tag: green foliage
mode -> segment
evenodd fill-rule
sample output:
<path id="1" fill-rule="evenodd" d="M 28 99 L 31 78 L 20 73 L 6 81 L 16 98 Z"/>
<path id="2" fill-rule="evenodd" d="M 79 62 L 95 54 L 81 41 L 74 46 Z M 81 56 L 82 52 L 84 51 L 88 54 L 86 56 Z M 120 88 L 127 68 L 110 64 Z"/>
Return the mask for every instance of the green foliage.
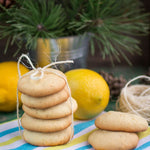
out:
<path id="1" fill-rule="evenodd" d="M 148 19 L 149 14 L 143 13 L 143 10 L 141 2 L 137 0 L 118 0 L 117 2 L 114 0 L 86 0 L 84 5 L 84 9 L 82 9 L 82 12 L 78 14 L 79 18 L 74 18 L 69 27 L 71 29 L 76 29 L 76 34 L 83 33 L 86 31 L 93 33 L 94 33 L 93 40 L 95 40 L 100 50 L 103 57 L 104 59 L 107 55 L 111 57 L 110 58 L 113 56 L 119 61 L 120 61 L 119 56 L 122 55 L 126 61 L 130 64 L 130 62 L 124 53 L 126 51 L 132 54 L 137 53 L 141 54 L 140 53 L 139 42 L 135 37 L 136 36 L 144 35 L 144 34 L 148 33 L 149 25 L 149 17 Z M 94 55 L 94 45 L 93 47 L 94 42 L 92 40 L 91 43 L 91 50 Z"/>
<path id="2" fill-rule="evenodd" d="M 1 13 L 1 17 L 4 22 L 3 23 L 0 27 L 0 38 L 3 38 L 7 36 L 11 35 L 11 41 L 12 45 L 15 41 L 18 45 L 18 47 L 21 48 L 20 46 L 24 43 L 26 43 L 26 48 L 35 48 L 37 39 L 41 37 L 44 38 L 55 38 L 63 35 L 64 26 L 65 22 L 65 16 L 63 10 L 61 6 L 54 3 L 54 1 L 48 0 L 49 1 L 37 0 L 27 0 L 21 1 L 23 0 L 18 0 L 17 2 L 17 6 L 14 6 L 8 9 L 4 8 L 5 12 Z M 7 25 L 7 26 L 4 25 L 8 24 Z M 6 18 L 8 19 L 3 19 Z"/>
<path id="3" fill-rule="evenodd" d="M 145 13 L 142 4 L 139 0 L 74 0 L 35 0 L 17 0 L 16 5 L 14 5 L 8 9 L 1 7 L 3 10 L 0 14 L 1 25 L 0 26 L 0 37 L 1 39 L 9 35 L 7 46 L 6 44 L 6 50 L 9 43 L 13 44 L 13 43 L 17 41 L 18 46 L 20 49 L 23 42 L 26 41 L 26 48 L 36 48 L 36 42 L 38 37 L 47 38 L 57 38 L 63 36 L 70 36 L 75 35 L 84 34 L 88 32 L 92 33 L 91 46 L 91 52 L 94 56 L 95 50 L 95 43 L 97 44 L 104 60 L 107 54 L 111 59 L 113 55 L 118 61 L 120 61 L 119 57 L 123 56 L 128 63 L 131 63 L 125 55 L 125 51 L 126 51 L 132 54 L 139 53 L 140 55 L 139 41 L 135 37 L 147 34 L 149 27 L 149 14 Z"/>

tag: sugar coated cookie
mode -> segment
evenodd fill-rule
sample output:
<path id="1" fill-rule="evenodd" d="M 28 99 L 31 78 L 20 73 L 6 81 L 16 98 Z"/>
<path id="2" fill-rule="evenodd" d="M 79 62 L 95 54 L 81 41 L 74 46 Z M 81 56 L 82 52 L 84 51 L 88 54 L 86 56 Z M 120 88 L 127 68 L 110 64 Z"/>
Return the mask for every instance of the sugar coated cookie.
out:
<path id="1" fill-rule="evenodd" d="M 101 150 L 127 150 L 132 149 L 136 147 L 138 143 L 138 137 L 136 133 L 120 132 L 109 131 L 98 129 L 97 129 L 91 133 L 88 138 L 88 142 L 92 145 L 94 149 Z"/>
<path id="2" fill-rule="evenodd" d="M 23 94 L 21 95 L 21 99 L 22 103 L 29 107 L 41 109 L 47 108 L 53 106 L 54 106 L 63 102 L 67 100 L 69 96 L 69 94 L 67 86 L 64 87 L 66 88 L 64 88 L 60 91 L 56 93 L 46 96 L 40 97 L 34 97 Z"/>
<path id="3" fill-rule="evenodd" d="M 73 107 L 73 111 L 74 113 L 77 109 L 77 103 L 72 97 L 70 102 L 70 98 L 68 98 L 68 100 L 62 103 L 55 106 L 49 107 L 51 108 L 43 109 L 38 109 L 27 107 L 27 106 L 23 104 L 23 106 L 22 107 L 26 114 L 28 114 L 30 116 L 41 119 L 55 119 L 63 117 L 70 115 L 71 115 L 72 111 L 72 109 Z M 72 104 L 72 107 L 71 106 Z"/>
<path id="4" fill-rule="evenodd" d="M 148 126 L 148 124 L 146 120 L 146 119 L 143 118 L 137 115 L 123 112 L 111 111 L 108 112 L 103 114 L 98 117 L 95 122 L 96 127 L 100 128 L 100 129 L 116 131 L 120 131 L 135 132 L 139 132 L 147 130 Z"/>
<path id="5" fill-rule="evenodd" d="M 50 132 L 46 133 L 31 131 L 25 129 L 23 132 L 23 137 L 25 141 L 33 145 L 40 146 L 55 146 L 67 143 L 70 139 L 72 135 L 73 131 L 72 126 L 69 126 L 69 127 L 63 130 L 55 132 Z"/>
<path id="6" fill-rule="evenodd" d="M 43 71 L 43 73 L 44 73 L 42 78 L 37 80 L 33 80 L 31 76 L 37 70 L 34 70 L 30 71 L 27 75 L 23 76 L 22 77 L 18 82 L 18 90 L 22 93 L 35 97 L 40 97 L 49 95 L 57 92 L 63 89 L 66 84 L 66 81 L 64 80 L 65 76 L 61 71 L 54 69 L 48 68 Z M 41 72 L 37 72 L 39 73 L 35 76 L 40 76 L 41 74 Z M 58 76 L 61 75 L 62 77 Z"/>
<path id="7" fill-rule="evenodd" d="M 47 120 L 39 119 L 34 118 L 30 116 L 25 113 L 24 113 L 21 119 L 21 123 L 22 127 L 28 130 L 40 132 L 54 132 L 62 130 L 70 126 L 72 122 L 72 115 L 67 116 L 62 118 L 56 119 Z"/>

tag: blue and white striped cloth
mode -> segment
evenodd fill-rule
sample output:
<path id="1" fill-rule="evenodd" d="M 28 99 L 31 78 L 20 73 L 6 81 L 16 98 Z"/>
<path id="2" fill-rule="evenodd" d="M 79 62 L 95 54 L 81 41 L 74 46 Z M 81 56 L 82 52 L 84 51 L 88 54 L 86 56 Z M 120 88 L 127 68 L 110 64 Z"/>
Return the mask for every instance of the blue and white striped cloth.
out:
<path id="1" fill-rule="evenodd" d="M 25 142 L 21 137 L 19 133 L 19 130 L 17 120 L 15 120 L 8 122 L 0 124 L 0 150 L 42 150 L 62 150 L 60 149 L 69 150 L 93 150 L 92 146 L 87 142 L 87 139 L 90 133 L 96 128 L 94 124 L 95 120 L 94 118 L 93 120 L 83 121 L 74 121 L 74 136 L 71 142 L 67 144 L 61 146 L 49 147 L 39 147 L 31 145 Z M 138 134 L 140 140 L 135 150 L 150 150 L 150 126 L 147 131 L 139 133 Z M 21 126 L 21 131 L 23 131 L 23 129 Z"/>

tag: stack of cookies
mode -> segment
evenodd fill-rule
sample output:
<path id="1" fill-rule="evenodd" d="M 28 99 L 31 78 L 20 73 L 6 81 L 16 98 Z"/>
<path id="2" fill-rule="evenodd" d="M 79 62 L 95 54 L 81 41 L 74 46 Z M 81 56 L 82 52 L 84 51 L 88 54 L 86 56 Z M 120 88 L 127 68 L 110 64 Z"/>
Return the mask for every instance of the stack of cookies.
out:
<path id="1" fill-rule="evenodd" d="M 42 72 L 35 70 L 31 71 L 26 75 L 21 78 L 18 83 L 18 90 L 22 93 L 21 98 L 23 105 L 22 107 L 25 113 L 23 115 L 21 119 L 21 124 L 24 129 L 23 133 L 23 137 L 25 141 L 33 145 L 42 146 L 54 146 L 64 144 L 68 142 L 72 138 L 73 134 L 73 123 L 72 125 L 73 117 L 73 112 L 75 112 L 77 108 L 77 104 L 75 100 L 70 97 L 69 90 L 66 83 L 65 76 L 61 71 L 53 69 L 47 68 Z M 41 78 L 41 74 L 43 74 L 42 76 Z"/>
<path id="2" fill-rule="evenodd" d="M 113 150 L 127 150 L 132 149 L 136 147 L 138 143 L 138 137 L 136 133 L 139 132 L 141 132 L 147 130 L 148 126 L 148 125 L 147 121 L 143 118 L 137 115 L 133 114 L 126 113 L 120 112 L 110 111 L 108 112 L 103 114 L 96 119 L 95 124 L 98 129 L 97 129 L 89 135 L 88 140 L 88 141 L 94 148 L 94 149 Z"/>

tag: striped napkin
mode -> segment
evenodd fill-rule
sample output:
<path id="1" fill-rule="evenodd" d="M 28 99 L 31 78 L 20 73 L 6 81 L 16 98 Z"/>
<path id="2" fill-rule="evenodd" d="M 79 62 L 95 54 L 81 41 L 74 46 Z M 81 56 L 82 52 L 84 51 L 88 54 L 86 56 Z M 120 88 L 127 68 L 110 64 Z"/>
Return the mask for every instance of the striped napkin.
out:
<path id="1" fill-rule="evenodd" d="M 42 150 L 93 150 L 92 146 L 87 142 L 87 139 L 91 132 L 96 128 L 94 124 L 95 120 L 94 118 L 93 120 L 85 121 L 74 121 L 74 136 L 71 142 L 67 144 L 61 146 L 51 147 L 39 147 L 31 145 L 25 142 L 21 137 L 19 133 L 19 130 L 17 120 L 15 120 L 8 122 L 0 124 L 0 150 Z M 137 146 L 134 150 L 150 150 L 150 126 L 147 131 L 139 133 L 138 135 L 140 140 Z M 21 131 L 23 131 L 23 129 L 21 126 Z"/>

